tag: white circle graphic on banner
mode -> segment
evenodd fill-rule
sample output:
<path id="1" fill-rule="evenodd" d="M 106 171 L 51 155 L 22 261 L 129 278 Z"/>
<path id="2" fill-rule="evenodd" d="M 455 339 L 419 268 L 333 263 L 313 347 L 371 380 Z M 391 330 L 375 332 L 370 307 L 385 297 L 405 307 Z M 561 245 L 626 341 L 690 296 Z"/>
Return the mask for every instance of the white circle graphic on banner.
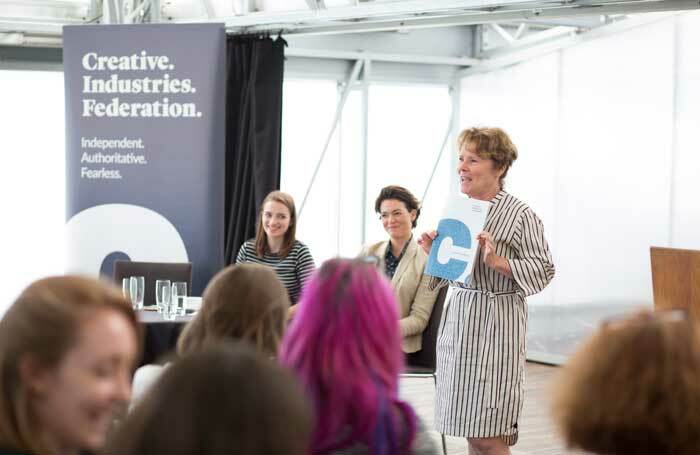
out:
<path id="1" fill-rule="evenodd" d="M 174 225 L 162 215 L 150 209 L 141 206 L 126 204 L 104 204 L 85 209 L 72 217 L 66 224 L 67 272 L 98 276 L 102 262 L 107 256 L 116 252 L 125 253 L 132 261 L 157 262 L 188 262 L 188 256 L 184 242 Z"/>

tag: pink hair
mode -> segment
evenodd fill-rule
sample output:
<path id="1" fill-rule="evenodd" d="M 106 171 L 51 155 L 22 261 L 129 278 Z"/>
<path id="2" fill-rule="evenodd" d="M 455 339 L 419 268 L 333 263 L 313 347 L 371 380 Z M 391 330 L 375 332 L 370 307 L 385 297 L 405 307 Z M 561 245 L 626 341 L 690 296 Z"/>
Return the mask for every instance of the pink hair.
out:
<path id="1" fill-rule="evenodd" d="M 416 433 L 416 417 L 410 406 L 398 399 L 398 377 L 403 365 L 397 307 L 391 286 L 372 265 L 357 260 L 336 259 L 325 262 L 303 291 L 298 312 L 283 340 L 280 357 L 281 363 L 293 370 L 300 379 L 311 399 L 315 410 L 316 423 L 312 441 L 312 454 L 321 454 L 358 444 L 367 446 L 371 454 L 392 454 L 406 453 Z"/>

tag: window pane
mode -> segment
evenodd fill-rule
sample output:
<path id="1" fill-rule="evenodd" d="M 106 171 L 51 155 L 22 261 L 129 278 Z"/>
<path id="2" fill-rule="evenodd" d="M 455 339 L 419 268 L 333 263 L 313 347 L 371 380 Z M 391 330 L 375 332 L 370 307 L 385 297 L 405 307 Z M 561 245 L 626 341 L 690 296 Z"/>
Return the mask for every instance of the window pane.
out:
<path id="1" fill-rule="evenodd" d="M 529 299 L 530 327 L 528 335 L 528 355 L 541 360 L 560 361 L 598 325 L 601 318 L 651 304 L 652 298 L 649 245 L 666 245 L 670 236 L 671 166 L 673 154 L 673 20 L 667 20 L 581 44 L 544 57 L 490 73 L 464 79 L 462 87 L 463 125 L 502 125 L 512 136 L 521 153 L 508 176 L 508 190 L 528 203 L 542 217 L 555 260 L 557 275 L 546 291 Z M 648 65 L 648 54 L 657 56 L 652 66 Z M 600 71 L 596 69 L 613 67 L 615 71 Z"/>
<path id="2" fill-rule="evenodd" d="M 43 276 L 62 273 L 64 268 L 65 180 L 63 73 L 57 72 L 20 71 L 0 71 L 0 123 L 3 127 L 0 136 L 0 148 L 3 152 L 3 164 L 0 168 L 0 205 L 3 209 L 3 233 L 0 237 L 0 247 L 3 257 L 0 267 L 0 280 L 3 284 L 0 290 L 0 313 L 3 313 L 19 292 L 32 281 Z"/>
<path id="3" fill-rule="evenodd" d="M 369 94 L 369 144 L 367 174 L 367 206 L 366 241 L 370 243 L 385 239 L 387 235 L 374 211 L 374 202 L 382 187 L 393 184 L 404 186 L 418 198 L 422 198 L 448 127 L 451 113 L 449 89 L 445 86 L 372 84 Z M 452 144 L 448 143 L 443 154 L 425 200 L 416 231 L 435 229 L 450 189 L 450 176 L 453 172 L 450 157 L 454 154 Z"/>
<path id="4" fill-rule="evenodd" d="M 290 80 L 284 82 L 281 181 L 281 189 L 293 196 L 297 207 L 297 211 L 301 210 L 297 231 L 297 238 L 308 245 L 317 264 L 323 260 L 336 254 L 337 248 L 338 214 L 338 162 L 339 158 L 337 132 L 329 146 L 305 206 L 302 209 L 302 202 L 321 154 L 335 114 L 337 99 L 337 86 L 335 82 L 319 80 Z"/>

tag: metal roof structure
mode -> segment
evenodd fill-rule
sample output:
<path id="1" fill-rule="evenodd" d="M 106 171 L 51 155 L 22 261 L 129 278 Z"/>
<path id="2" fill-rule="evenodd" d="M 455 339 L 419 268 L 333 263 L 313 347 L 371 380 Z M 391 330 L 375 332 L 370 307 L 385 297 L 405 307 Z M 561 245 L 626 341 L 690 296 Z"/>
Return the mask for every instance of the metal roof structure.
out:
<path id="1" fill-rule="evenodd" d="M 457 68 L 467 75 L 509 65 L 533 56 L 604 34 L 612 33 L 659 19 L 658 12 L 673 12 L 700 8 L 698 0 L 428 0 L 0 0 L 0 46 L 45 47 L 60 47 L 63 25 L 210 22 L 224 23 L 228 33 L 239 34 L 262 33 L 283 34 L 291 44 L 286 54 L 291 57 L 348 60 L 361 59 L 386 62 L 450 66 Z M 458 28 L 467 45 L 459 48 L 412 50 L 410 43 L 405 50 L 394 51 L 378 44 L 390 33 L 407 35 L 418 30 L 434 31 Z M 334 47 L 323 46 L 334 35 Z M 361 35 L 359 41 L 351 35 Z"/>

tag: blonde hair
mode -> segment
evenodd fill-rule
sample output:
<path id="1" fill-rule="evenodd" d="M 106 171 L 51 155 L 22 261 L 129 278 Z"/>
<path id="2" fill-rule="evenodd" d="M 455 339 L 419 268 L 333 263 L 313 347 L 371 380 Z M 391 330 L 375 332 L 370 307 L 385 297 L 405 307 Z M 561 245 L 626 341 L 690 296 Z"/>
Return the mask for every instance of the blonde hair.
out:
<path id="1" fill-rule="evenodd" d="M 603 325 L 567 363 L 555 387 L 552 407 L 555 420 L 568 446 L 600 454 L 632 455 L 697 455 L 700 451 L 700 345 L 697 324 L 687 319 L 670 319 L 663 314 L 644 312 L 620 322 Z"/>
<path id="2" fill-rule="evenodd" d="M 265 204 L 269 202 L 277 202 L 282 204 L 290 211 L 290 221 L 288 229 L 285 233 L 283 243 L 279 253 L 279 257 L 286 257 L 292 248 L 296 239 L 295 234 L 296 230 L 297 218 L 294 200 L 291 195 L 280 191 L 273 191 L 266 196 L 261 205 L 259 211 L 256 236 L 255 241 L 255 250 L 258 257 L 262 258 L 268 249 L 267 239 L 267 235 L 264 230 L 263 211 Z"/>
<path id="3" fill-rule="evenodd" d="M 51 452 L 38 437 L 38 425 L 32 405 L 31 392 L 21 380 L 19 365 L 24 356 L 31 355 L 42 368 L 56 368 L 68 352 L 76 343 L 82 322 L 96 311 L 111 310 L 123 315 L 132 327 L 140 347 L 141 341 L 141 329 L 131 305 L 121 294 L 119 290 L 107 284 L 93 279 L 71 276 L 45 278 L 35 282 L 25 289 L 8 310 L 0 322 L 0 446 L 45 455 Z"/>
<path id="4" fill-rule="evenodd" d="M 227 339 L 245 340 L 253 344 L 258 351 L 270 356 L 276 355 L 285 325 L 287 311 L 290 305 L 288 293 L 272 269 L 261 265 L 248 263 L 229 266 L 218 273 L 210 282 L 204 291 L 201 310 L 185 328 L 177 343 L 177 351 L 180 356 L 194 352 Z"/>
<path id="5" fill-rule="evenodd" d="M 502 189 L 504 186 L 504 180 L 511 165 L 517 159 L 518 155 L 517 149 L 508 135 L 503 129 L 496 127 L 474 127 L 463 130 L 458 137 L 458 147 L 460 151 L 470 144 L 474 144 L 475 152 L 479 157 L 492 160 L 494 164 L 495 169 L 504 171 L 499 180 Z"/>

